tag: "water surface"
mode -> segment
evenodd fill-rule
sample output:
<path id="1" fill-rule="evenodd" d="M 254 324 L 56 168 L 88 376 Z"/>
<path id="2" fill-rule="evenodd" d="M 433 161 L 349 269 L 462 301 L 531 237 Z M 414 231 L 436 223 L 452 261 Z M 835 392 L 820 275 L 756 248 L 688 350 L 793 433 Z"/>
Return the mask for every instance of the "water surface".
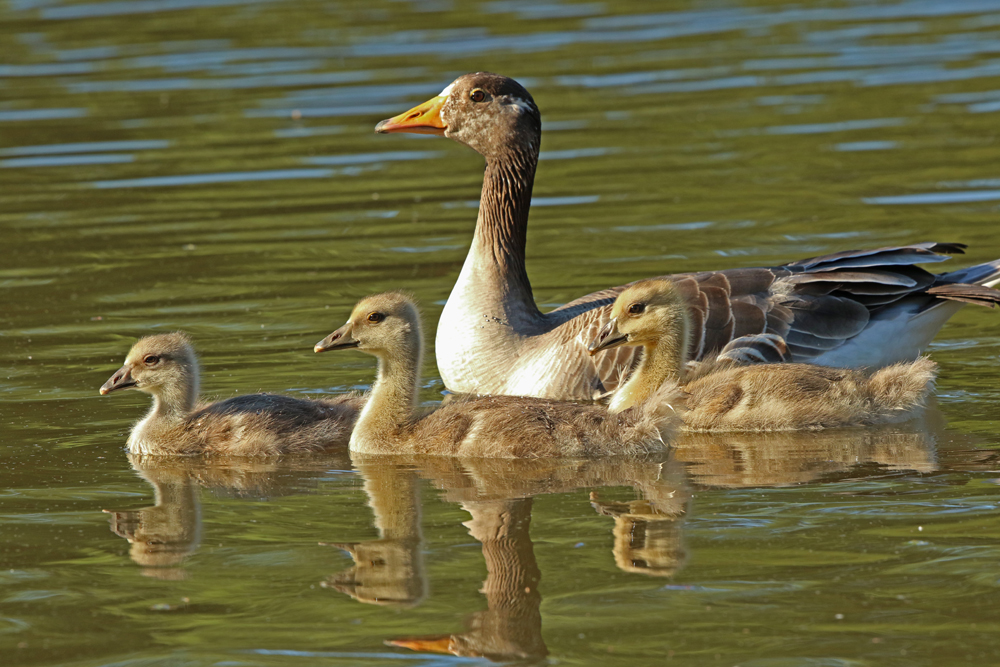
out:
<path id="1" fill-rule="evenodd" d="M 671 271 L 774 264 L 825 252 L 934 239 L 970 244 L 954 268 L 999 257 L 1000 11 L 993 0 L 792 3 L 742 0 L 715 3 L 233 0 L 0 0 L 0 222 L 5 260 L 0 268 L 0 392 L 5 437 L 0 445 L 0 656 L 13 665 L 350 665 L 533 664 L 906 665 L 995 664 L 1000 553 L 996 463 L 1000 326 L 995 312 L 967 307 L 946 326 L 930 350 L 942 367 L 936 402 L 923 422 L 887 429 L 799 436 L 688 438 L 662 460 L 530 464 L 350 459 L 345 455 L 273 463 L 130 461 L 122 449 L 129 426 L 146 408 L 142 395 L 96 395 L 138 335 L 181 328 L 193 334 L 203 358 L 205 392 L 216 397 L 261 390 L 307 395 L 368 386 L 374 365 L 363 355 L 311 356 L 311 345 L 342 322 L 359 296 L 400 286 L 414 292 L 434 323 L 471 240 L 483 160 L 462 146 L 437 138 L 373 135 L 373 124 L 435 94 L 460 73 L 483 69 L 513 75 L 530 88 L 543 113 L 544 140 L 529 234 L 528 267 L 538 302 L 552 307 L 599 288 Z M 428 354 L 423 399 L 439 401 L 442 386 Z"/>

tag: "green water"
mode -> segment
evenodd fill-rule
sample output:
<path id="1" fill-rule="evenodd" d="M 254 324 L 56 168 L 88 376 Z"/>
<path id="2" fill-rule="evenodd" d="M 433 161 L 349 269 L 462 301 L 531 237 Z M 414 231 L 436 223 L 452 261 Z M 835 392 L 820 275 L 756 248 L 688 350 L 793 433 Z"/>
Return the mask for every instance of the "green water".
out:
<path id="1" fill-rule="evenodd" d="M 165 0 L 0 0 L 0 492 L 0 664 L 98 666 L 465 665 L 503 661 L 550 664 L 808 666 L 998 664 L 1000 557 L 996 365 L 1000 345 L 998 313 L 967 307 L 940 333 L 930 353 L 942 365 L 936 401 L 923 421 L 894 429 L 767 437 L 690 438 L 661 460 L 517 464 L 349 460 L 346 455 L 267 463 L 130 462 L 123 449 L 128 428 L 147 408 L 143 395 L 97 396 L 137 335 L 180 328 L 193 334 L 202 356 L 208 396 L 267 390 L 300 395 L 368 386 L 374 365 L 361 354 L 314 358 L 311 345 L 343 322 L 358 296 L 392 287 L 413 290 L 434 323 L 471 239 L 483 160 L 466 148 L 439 138 L 373 135 L 374 123 L 431 97 L 462 72 L 484 68 L 517 77 L 531 90 L 543 113 L 544 140 L 529 234 L 528 268 L 539 304 L 555 305 L 602 287 L 664 272 L 771 264 L 849 248 L 934 240 L 969 243 L 954 268 L 1000 257 L 1000 5 L 990 0 L 863 2 L 573 2 Z M 428 354 L 425 400 L 438 401 L 442 387 Z M 439 638 L 407 648 L 386 641 Z"/>

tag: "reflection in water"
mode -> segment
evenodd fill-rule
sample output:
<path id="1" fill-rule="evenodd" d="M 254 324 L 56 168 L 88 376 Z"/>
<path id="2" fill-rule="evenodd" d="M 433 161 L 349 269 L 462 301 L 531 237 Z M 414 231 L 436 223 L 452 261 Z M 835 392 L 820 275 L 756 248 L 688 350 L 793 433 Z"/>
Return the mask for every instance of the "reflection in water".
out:
<path id="1" fill-rule="evenodd" d="M 333 588 L 361 602 L 391 606 L 416 606 L 426 596 L 427 586 L 422 553 L 422 536 L 420 522 L 420 501 L 417 475 L 412 469 L 400 467 L 367 466 L 361 463 L 358 467 L 364 478 L 364 487 L 374 514 L 374 524 L 381 536 L 376 540 L 353 543 L 324 543 L 346 550 L 355 562 L 353 567 L 322 582 L 321 586 Z"/>
<path id="2" fill-rule="evenodd" d="M 390 640 L 390 644 L 415 650 L 503 660 L 542 659 L 548 652 L 541 634 L 541 572 L 536 562 L 529 530 L 533 495 L 567 492 L 586 487 L 632 487 L 643 499 L 627 502 L 600 503 L 600 511 L 616 517 L 615 558 L 622 570 L 650 574 L 672 574 L 685 562 L 679 530 L 689 499 L 680 469 L 665 456 L 630 459 L 579 460 L 517 460 L 354 456 L 354 464 L 361 473 L 380 539 L 359 543 L 333 545 L 346 549 L 355 562 L 353 567 L 324 583 L 364 603 L 409 607 L 420 603 L 428 590 L 423 560 L 418 478 L 426 478 L 442 491 L 446 500 L 457 503 L 472 516 L 464 525 L 481 544 L 488 575 L 481 589 L 488 609 L 470 614 L 467 632 Z"/>
<path id="3" fill-rule="evenodd" d="M 143 567 L 143 575 L 164 579 L 183 579 L 186 573 L 178 566 L 197 550 L 201 541 L 202 523 L 199 497 L 200 487 L 228 494 L 256 497 L 264 496 L 273 497 L 297 490 L 304 479 L 322 474 L 332 468 L 348 467 L 347 458 L 326 456 L 309 459 L 274 461 L 249 460 L 240 458 L 208 460 L 188 457 L 163 457 L 128 454 L 129 461 L 138 475 L 154 487 L 154 506 L 131 510 L 102 510 L 110 515 L 111 531 L 130 542 L 129 555 L 134 562 Z"/>
<path id="4" fill-rule="evenodd" d="M 826 430 L 809 432 L 747 433 L 718 434 L 684 433 L 677 442 L 674 454 L 678 460 L 689 464 L 689 472 L 697 486 L 728 487 L 783 486 L 811 482 L 827 475 L 847 472 L 862 464 L 874 464 L 893 470 L 909 470 L 927 473 L 938 469 L 933 435 L 920 424 L 912 423 L 881 427 Z"/>
<path id="5" fill-rule="evenodd" d="M 473 516 L 465 523 L 470 535 L 481 543 L 488 574 L 481 589 L 487 603 L 487 609 L 470 614 L 467 632 L 444 635 L 391 640 L 386 643 L 419 651 L 425 651 L 472 657 L 486 657 L 496 661 L 521 660 L 544 657 L 548 652 L 541 633 L 542 620 L 540 611 L 541 595 L 539 589 L 541 574 L 535 558 L 529 531 L 532 503 L 531 497 L 504 500 L 468 501 L 461 506 Z"/>
<path id="6" fill-rule="evenodd" d="M 613 553 L 616 564 L 622 571 L 653 576 L 672 576 L 681 570 L 687 558 L 682 535 L 683 523 L 688 507 L 688 497 L 677 498 L 678 502 L 672 508 L 644 500 L 625 502 L 602 502 L 598 494 L 591 493 L 591 504 L 597 512 L 614 518 L 613 542 Z"/>
<path id="7" fill-rule="evenodd" d="M 103 510 L 110 515 L 111 531 L 130 542 L 129 554 L 133 561 L 144 568 L 143 574 L 164 579 L 184 578 L 184 572 L 177 567 L 199 547 L 201 536 L 201 522 L 198 483 L 185 469 L 174 466 L 146 467 L 133 458 L 132 464 L 137 473 L 154 487 L 155 506 L 132 510 L 119 511 Z"/>
<path id="8" fill-rule="evenodd" d="M 544 494 L 563 493 L 583 488 L 610 487 L 631 487 L 643 497 L 658 505 L 671 506 L 679 496 L 686 496 L 683 471 L 668 454 L 632 458 L 618 457 L 599 459 L 544 459 L 528 460 L 506 459 L 457 459 L 449 457 L 433 457 L 424 460 L 412 459 L 406 460 L 418 469 L 418 473 L 444 492 L 444 498 L 451 502 L 460 502 L 529 497 Z M 394 460 L 398 465 L 402 458 L 382 458 L 383 464 Z"/>

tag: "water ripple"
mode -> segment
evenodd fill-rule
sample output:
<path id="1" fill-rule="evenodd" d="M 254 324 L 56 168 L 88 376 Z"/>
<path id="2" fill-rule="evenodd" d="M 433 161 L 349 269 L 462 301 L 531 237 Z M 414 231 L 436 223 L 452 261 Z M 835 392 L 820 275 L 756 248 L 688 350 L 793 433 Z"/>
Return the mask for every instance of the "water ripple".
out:
<path id="1" fill-rule="evenodd" d="M 388 152 L 309 157 L 304 160 L 310 164 L 326 166 L 334 166 L 406 161 L 422 160 L 436 158 L 446 153 L 439 151 L 386 151 Z"/>
<path id="2" fill-rule="evenodd" d="M 0 168 L 17 168 L 50 167 L 129 163 L 134 161 L 134 156 L 129 154 L 101 153 L 103 154 L 90 154 L 47 156 L 0 159 Z"/>
<path id="3" fill-rule="evenodd" d="M 112 180 L 93 181 L 89 186 L 100 189 L 150 187 L 173 187 L 180 186 L 279 180 L 297 179 L 328 178 L 338 173 L 332 169 L 286 169 L 284 170 L 274 170 L 208 173 Z"/>
<path id="4" fill-rule="evenodd" d="M 51 108 L 47 109 L 5 110 L 0 110 L 0 122 L 51 120 L 67 119 L 83 117 L 88 114 L 87 110 L 82 108 Z"/>
<path id="5" fill-rule="evenodd" d="M 886 150 L 894 148 L 898 146 L 898 142 L 892 141 L 880 141 L 876 140 L 874 141 L 843 142 L 834 145 L 834 150 L 845 152 L 854 152 L 880 150 Z"/>
<path id="6" fill-rule="evenodd" d="M 85 3 L 44 9 L 41 14 L 42 18 L 52 20 L 60 20 L 162 12 L 225 6 L 273 3 L 281 0 L 121 0 L 112 2 Z"/>
<path id="7" fill-rule="evenodd" d="M 915 194 L 864 198 L 864 202 L 870 204 L 899 205 L 971 203 L 1000 200 L 1000 190 L 977 190 L 973 191 L 949 192 L 936 192 Z"/>
<path id="8" fill-rule="evenodd" d="M 778 126 L 773 126 L 766 129 L 767 134 L 778 135 L 812 134 L 829 133 L 889 127 L 903 125 L 907 120 L 903 118 L 882 118 L 878 119 L 862 119 L 850 121 L 839 121 L 835 122 Z"/>
<path id="9" fill-rule="evenodd" d="M 0 149 L 0 156 L 56 155 L 76 153 L 92 153 L 120 151 L 162 149 L 169 146 L 170 142 L 166 140 L 123 140 L 115 141 L 69 143 L 11 147 Z"/>

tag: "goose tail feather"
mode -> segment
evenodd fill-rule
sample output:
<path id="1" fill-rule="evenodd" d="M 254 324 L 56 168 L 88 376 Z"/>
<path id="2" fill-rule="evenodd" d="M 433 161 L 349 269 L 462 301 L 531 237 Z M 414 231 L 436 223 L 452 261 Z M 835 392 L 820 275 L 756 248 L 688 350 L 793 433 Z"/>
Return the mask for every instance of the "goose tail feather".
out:
<path id="1" fill-rule="evenodd" d="M 938 277 L 941 281 L 951 283 L 959 283 L 992 286 L 1000 282 L 1000 258 L 992 261 L 977 265 L 942 274 Z"/>
<path id="2" fill-rule="evenodd" d="M 967 303 L 993 308 L 996 304 L 1000 303 L 1000 292 L 995 288 L 1000 282 L 1000 259 L 940 275 L 938 283 L 927 289 L 927 294 L 943 300 Z M 929 306 L 942 303 L 937 301 Z"/>

